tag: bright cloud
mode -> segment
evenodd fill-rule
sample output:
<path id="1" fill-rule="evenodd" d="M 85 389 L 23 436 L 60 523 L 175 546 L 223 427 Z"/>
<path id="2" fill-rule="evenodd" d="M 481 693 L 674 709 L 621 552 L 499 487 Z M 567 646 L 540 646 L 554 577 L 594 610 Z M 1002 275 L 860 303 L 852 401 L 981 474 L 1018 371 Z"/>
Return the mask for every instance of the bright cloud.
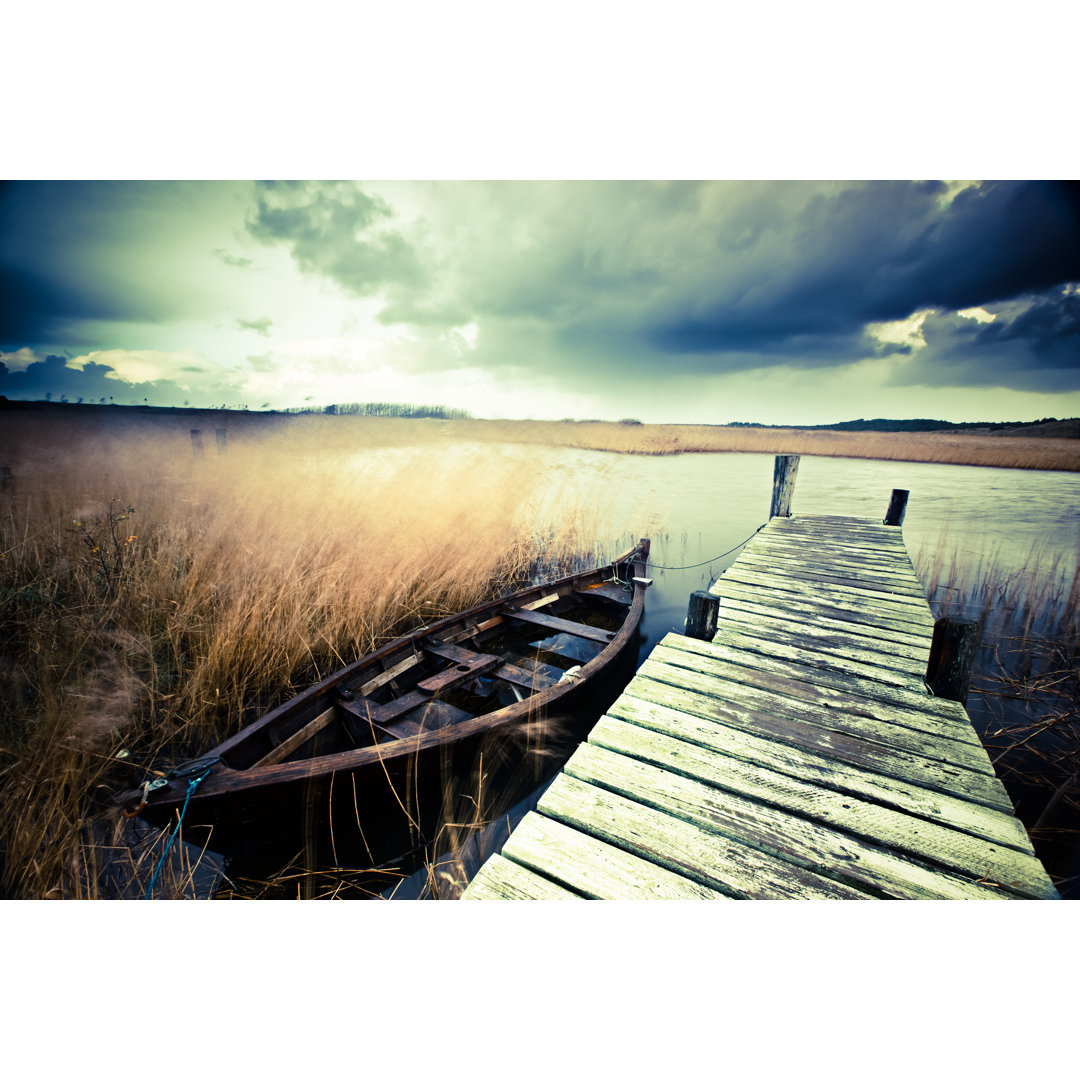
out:
<path id="1" fill-rule="evenodd" d="M 122 382 L 145 383 L 174 378 L 180 373 L 186 372 L 192 374 L 207 371 L 207 358 L 199 353 L 185 350 L 166 352 L 150 350 L 134 350 L 112 349 L 92 352 L 69 360 L 67 367 L 81 371 L 90 363 L 112 368 L 106 378 Z"/>

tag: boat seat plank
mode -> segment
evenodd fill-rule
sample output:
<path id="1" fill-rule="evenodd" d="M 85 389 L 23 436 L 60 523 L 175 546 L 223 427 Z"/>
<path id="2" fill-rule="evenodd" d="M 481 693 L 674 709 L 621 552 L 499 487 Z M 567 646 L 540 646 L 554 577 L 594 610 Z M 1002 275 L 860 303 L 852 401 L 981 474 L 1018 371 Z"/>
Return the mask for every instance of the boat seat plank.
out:
<path id="1" fill-rule="evenodd" d="M 590 586 L 585 589 L 575 590 L 582 596 L 601 596 L 625 604 L 630 604 L 632 597 L 632 589 L 622 583 L 610 582 L 606 582 L 596 585 Z"/>
<path id="2" fill-rule="evenodd" d="M 542 665 L 535 669 L 530 669 L 511 663 L 504 663 L 492 672 L 494 677 L 532 691 L 538 691 L 557 684 L 562 676 L 562 671 L 550 665 Z"/>
<path id="3" fill-rule="evenodd" d="M 418 689 L 433 694 L 445 690 L 459 683 L 469 680 L 494 668 L 502 662 L 502 657 L 494 654 L 479 653 L 453 647 L 453 651 L 460 654 L 460 658 L 453 660 L 452 666 L 418 682 Z"/>
<path id="4" fill-rule="evenodd" d="M 584 624 L 534 611 L 516 610 L 507 606 L 503 612 L 513 620 L 533 624 L 555 632 L 561 632 L 605 644 L 609 644 L 615 636 L 613 632 Z"/>
<path id="5" fill-rule="evenodd" d="M 401 738 L 442 728 L 463 720 L 471 719 L 473 714 L 444 702 L 430 701 L 405 717 L 386 727 L 387 732 Z"/>
<path id="6" fill-rule="evenodd" d="M 366 696 L 385 684 L 390 682 L 399 675 L 417 665 L 421 659 L 420 654 L 414 653 L 389 667 L 355 689 L 356 693 L 362 696 Z"/>
<path id="7" fill-rule="evenodd" d="M 346 718 L 346 724 L 354 737 L 363 738 L 369 724 L 379 730 L 392 734 L 399 734 L 389 729 L 389 725 L 401 717 L 430 701 L 431 695 L 417 689 L 385 705 L 377 705 L 366 699 L 341 700 L 338 705 L 351 716 Z"/>
<path id="8" fill-rule="evenodd" d="M 476 652 L 476 650 L 463 647 L 451 641 L 431 639 L 423 643 L 422 647 L 425 652 L 457 664 L 472 664 L 478 657 L 491 655 Z"/>

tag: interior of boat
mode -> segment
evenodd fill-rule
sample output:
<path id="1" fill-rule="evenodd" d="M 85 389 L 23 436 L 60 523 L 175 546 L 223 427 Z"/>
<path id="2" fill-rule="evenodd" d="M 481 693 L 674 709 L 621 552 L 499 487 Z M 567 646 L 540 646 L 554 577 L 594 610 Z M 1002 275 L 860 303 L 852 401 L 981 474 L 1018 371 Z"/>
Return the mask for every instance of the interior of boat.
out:
<path id="1" fill-rule="evenodd" d="M 252 738 L 239 740 L 222 755 L 225 764 L 237 770 L 266 766 L 393 741 L 499 710 L 564 682 L 580 679 L 582 668 L 603 651 L 623 625 L 633 596 L 633 585 L 610 577 L 588 584 L 570 583 L 523 603 L 505 602 L 416 633 L 376 652 L 318 695 L 300 695 L 293 708 L 280 710 L 268 723 L 253 725 Z"/>

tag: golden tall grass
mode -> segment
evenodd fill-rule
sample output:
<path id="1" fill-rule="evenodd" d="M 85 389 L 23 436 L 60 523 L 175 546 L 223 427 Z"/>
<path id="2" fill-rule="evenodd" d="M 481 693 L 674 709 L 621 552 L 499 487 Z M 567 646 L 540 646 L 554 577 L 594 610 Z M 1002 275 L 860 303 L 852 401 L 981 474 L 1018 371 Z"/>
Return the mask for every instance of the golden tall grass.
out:
<path id="1" fill-rule="evenodd" d="M 210 436 L 205 455 L 196 458 L 185 423 L 152 430 L 126 428 L 73 431 L 38 425 L 5 435 L 0 444 L 16 478 L 16 491 L 0 497 L 0 589 L 3 666 L 0 687 L 0 826 L 3 895 L 28 898 L 96 896 L 100 857 L 87 832 L 110 793 L 143 780 L 147 765 L 200 752 L 263 711 L 404 629 L 477 603 L 535 572 L 538 559 L 559 567 L 597 544 L 593 519 L 578 503 L 548 499 L 541 511 L 535 493 L 545 484 L 526 453 L 449 443 L 440 438 L 395 440 L 395 431 L 377 423 L 366 427 L 367 438 L 326 439 L 323 425 L 300 422 L 273 434 L 234 438 L 220 457 Z"/>
<path id="2" fill-rule="evenodd" d="M 622 453 L 657 455 L 679 453 L 721 452 L 812 455 L 1050 470 L 1080 471 L 1080 439 L 928 433 L 843 432 L 776 428 L 608 423 L 595 422 L 481 421 L 445 421 L 444 426 L 463 437 L 485 440 L 560 445 Z"/>

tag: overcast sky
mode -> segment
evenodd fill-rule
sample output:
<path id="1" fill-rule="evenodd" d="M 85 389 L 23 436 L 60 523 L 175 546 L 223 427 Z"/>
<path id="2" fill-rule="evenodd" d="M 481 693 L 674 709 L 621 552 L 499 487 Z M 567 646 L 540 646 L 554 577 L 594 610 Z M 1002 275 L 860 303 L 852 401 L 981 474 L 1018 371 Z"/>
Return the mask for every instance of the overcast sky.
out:
<path id="1" fill-rule="evenodd" d="M 660 422 L 824 423 L 855 418 L 1027 419 L 1080 414 L 1080 201 L 1077 186 L 1058 182 L 237 182 L 28 182 L 7 183 L 0 194 L 0 392 L 11 398 L 270 407 L 373 401 L 443 404 L 491 417 L 639 419 Z"/>

